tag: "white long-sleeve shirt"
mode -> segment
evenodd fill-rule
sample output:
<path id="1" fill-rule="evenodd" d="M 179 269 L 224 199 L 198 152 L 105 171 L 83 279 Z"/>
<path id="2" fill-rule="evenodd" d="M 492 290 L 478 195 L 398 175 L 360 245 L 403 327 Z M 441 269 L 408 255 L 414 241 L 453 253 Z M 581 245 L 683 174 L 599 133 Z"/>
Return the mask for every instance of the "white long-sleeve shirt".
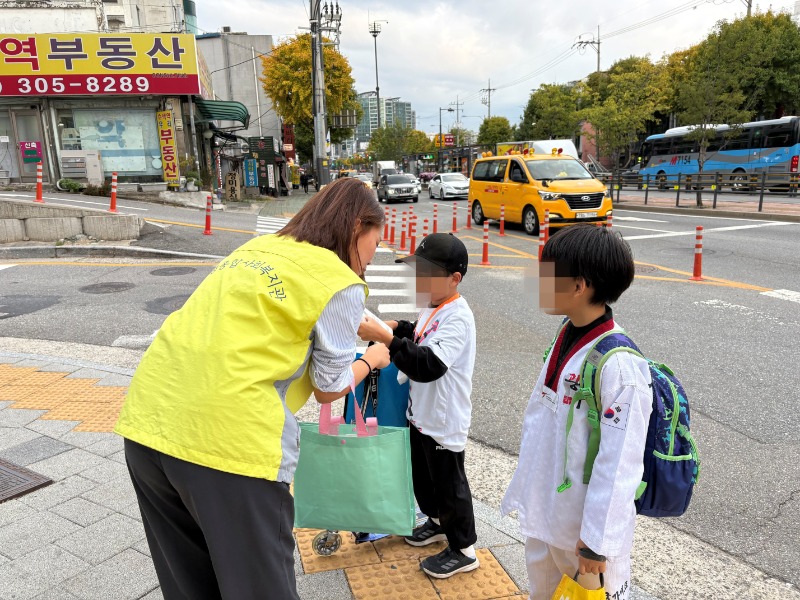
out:
<path id="1" fill-rule="evenodd" d="M 582 483 L 590 429 L 585 401 L 575 406 L 572 426 L 567 440 L 567 419 L 573 395 L 576 391 L 582 364 L 591 346 L 591 342 L 578 350 L 564 366 L 553 395 L 545 387 L 546 367 L 553 358 L 552 351 L 534 389 L 524 416 L 522 443 L 517 468 L 501 505 L 502 513 L 518 510 L 521 532 L 525 535 L 566 550 L 574 548 L 579 538 L 596 553 L 608 556 L 625 556 L 631 551 L 635 521 L 634 497 L 643 473 L 644 446 L 652 407 L 651 375 L 646 361 L 627 352 L 618 352 L 609 358 L 601 372 L 601 442 L 589 485 Z M 566 472 L 572 486 L 562 492 L 556 491 L 565 479 L 565 448 L 568 444 Z"/>

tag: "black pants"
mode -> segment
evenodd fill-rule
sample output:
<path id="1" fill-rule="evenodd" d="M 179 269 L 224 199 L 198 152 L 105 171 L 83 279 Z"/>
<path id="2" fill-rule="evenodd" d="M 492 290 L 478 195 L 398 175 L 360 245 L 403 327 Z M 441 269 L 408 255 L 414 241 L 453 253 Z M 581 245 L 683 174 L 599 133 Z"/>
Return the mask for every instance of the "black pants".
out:
<path id="1" fill-rule="evenodd" d="M 165 600 L 298 600 L 293 560 L 294 540 L 292 535 L 294 508 L 288 484 L 226 473 L 173 458 L 129 440 L 125 440 L 125 455 L 139 504 L 150 550 Z"/>
<path id="2" fill-rule="evenodd" d="M 471 493 L 464 468 L 465 452 L 453 452 L 442 447 L 432 438 L 422 434 L 414 426 L 410 424 L 410 434 L 412 469 L 414 492 L 420 510 L 428 516 L 439 519 L 450 547 L 459 550 L 473 545 L 477 540 Z"/>

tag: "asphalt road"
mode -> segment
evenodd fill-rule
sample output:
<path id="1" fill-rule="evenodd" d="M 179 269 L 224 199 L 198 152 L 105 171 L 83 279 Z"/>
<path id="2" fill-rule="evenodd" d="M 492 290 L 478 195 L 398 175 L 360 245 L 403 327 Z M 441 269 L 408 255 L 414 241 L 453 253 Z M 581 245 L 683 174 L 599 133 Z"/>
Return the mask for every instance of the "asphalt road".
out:
<path id="1" fill-rule="evenodd" d="M 615 307 L 616 316 L 646 354 L 670 365 L 685 385 L 692 408 L 692 426 L 700 447 L 703 471 L 689 512 L 671 523 L 783 580 L 800 583 L 800 448 L 796 430 L 800 370 L 795 367 L 800 322 L 800 224 L 673 215 L 616 210 L 614 226 L 629 240 L 638 263 L 636 281 Z M 45 339 L 107 345 L 150 336 L 173 309 L 178 308 L 212 267 L 211 263 L 180 264 L 161 261 L 75 259 L 34 264 L 22 260 L 0 271 L 0 336 Z M 458 232 L 469 248 L 471 265 L 461 289 L 474 311 L 478 328 L 478 361 L 475 374 L 472 438 L 515 455 L 519 451 L 521 416 L 559 319 L 538 312 L 535 295 L 523 276 L 536 253 L 536 240 L 511 227 L 502 239 L 492 224 L 490 267 L 479 267 L 482 233 L 476 229 Z M 244 213 L 214 213 L 215 224 L 234 231 L 217 231 L 213 237 L 202 236 L 200 228 L 160 223 L 139 243 L 223 255 L 251 237 L 257 216 Z M 202 225 L 201 212 L 122 201 L 148 219 Z M 704 283 L 689 283 L 694 253 L 694 226 L 705 226 Z M 442 230 L 448 230 L 452 221 L 452 201 L 439 206 Z M 431 215 L 433 203 L 424 196 L 414 208 L 417 215 Z M 386 251 L 375 256 L 374 267 L 391 267 L 394 256 Z M 465 225 L 466 201 L 458 201 L 459 227 Z M 386 298 L 377 294 L 370 298 L 370 309 L 377 311 Z M 385 318 L 410 314 L 384 311 Z"/>

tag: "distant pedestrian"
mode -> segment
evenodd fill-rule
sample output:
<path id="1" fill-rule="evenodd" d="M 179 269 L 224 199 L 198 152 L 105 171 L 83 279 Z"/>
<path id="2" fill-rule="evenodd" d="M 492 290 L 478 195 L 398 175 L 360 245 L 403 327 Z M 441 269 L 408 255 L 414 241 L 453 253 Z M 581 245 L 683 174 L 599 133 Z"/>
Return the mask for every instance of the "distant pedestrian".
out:
<path id="1" fill-rule="evenodd" d="M 567 316 L 550 350 L 523 417 L 522 443 L 517 468 L 500 507 L 504 514 L 518 510 L 521 533 L 526 536 L 525 551 L 531 600 L 551 600 L 562 575 L 603 574 L 608 599 L 627 600 L 630 596 L 630 558 L 636 517 L 635 498 L 642 480 L 645 448 L 653 397 L 648 361 L 625 351 L 612 354 L 600 364 L 601 414 L 589 410 L 590 401 L 583 398 L 580 388 L 593 385 L 582 381 L 584 360 L 598 360 L 589 354 L 595 343 L 604 334 L 621 331 L 608 304 L 616 301 L 634 280 L 634 261 L 628 244 L 611 230 L 586 224 L 567 227 L 553 236 L 545 246 L 539 268 L 539 304 L 544 313 Z M 587 484 L 585 475 L 590 435 L 594 428 L 600 428 L 599 449 Z"/>
<path id="2" fill-rule="evenodd" d="M 375 343 L 355 362 L 357 332 L 367 300 L 364 275 L 380 241 L 385 214 L 371 192 L 355 179 L 333 183 L 307 203 L 280 233 L 253 238 L 217 265 L 183 305 L 166 319 L 135 372 L 115 431 L 125 438 L 125 455 L 143 520 L 150 552 L 165 600 L 298 600 L 293 557 L 294 502 L 289 488 L 299 458 L 299 427 L 294 415 L 313 394 L 319 404 L 334 402 L 363 380 L 372 370 L 389 366 L 387 346 Z"/>
<path id="3" fill-rule="evenodd" d="M 309 178 L 307 174 L 306 173 L 302 173 L 300 177 L 300 183 L 304 191 L 304 193 L 308 193 Z"/>
<path id="4" fill-rule="evenodd" d="M 440 233 L 427 236 L 417 248 L 414 255 L 401 260 L 415 265 L 417 294 L 424 295 L 430 304 L 420 312 L 417 322 L 391 321 L 385 322 L 395 333 L 390 333 L 373 321 L 365 320 L 358 332 L 362 339 L 385 343 L 390 349 L 392 362 L 411 380 L 407 416 L 410 423 L 411 458 L 414 493 L 420 508 L 429 519 L 405 538 L 407 544 L 418 547 L 445 540 L 448 545 L 443 551 L 422 561 L 421 568 L 430 576 L 441 579 L 479 568 L 480 563 L 474 548 L 477 539 L 472 498 L 465 470 L 465 450 L 471 419 L 472 404 L 471 400 L 472 380 L 476 350 L 476 332 L 473 314 L 468 304 L 457 290 L 468 268 L 468 252 L 462 241 L 449 234 Z"/>

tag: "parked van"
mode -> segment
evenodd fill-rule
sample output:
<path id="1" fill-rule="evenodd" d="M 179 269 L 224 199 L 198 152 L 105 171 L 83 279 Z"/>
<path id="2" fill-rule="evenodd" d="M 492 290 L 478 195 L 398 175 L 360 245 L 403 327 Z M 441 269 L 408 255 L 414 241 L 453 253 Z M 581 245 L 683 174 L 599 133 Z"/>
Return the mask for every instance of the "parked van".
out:
<path id="1" fill-rule="evenodd" d="M 579 160 L 556 151 L 549 153 L 524 152 L 514 151 L 511 155 L 495 156 L 487 153 L 475 162 L 470 180 L 469 197 L 473 222 L 480 227 L 486 219 L 499 219 L 501 205 L 505 206 L 505 221 L 512 223 L 521 223 L 528 235 L 539 235 L 539 224 L 543 222 L 545 209 L 549 209 L 551 227 L 558 227 L 581 222 L 604 223 L 612 209 L 611 194 L 604 184 L 595 178 Z"/>

